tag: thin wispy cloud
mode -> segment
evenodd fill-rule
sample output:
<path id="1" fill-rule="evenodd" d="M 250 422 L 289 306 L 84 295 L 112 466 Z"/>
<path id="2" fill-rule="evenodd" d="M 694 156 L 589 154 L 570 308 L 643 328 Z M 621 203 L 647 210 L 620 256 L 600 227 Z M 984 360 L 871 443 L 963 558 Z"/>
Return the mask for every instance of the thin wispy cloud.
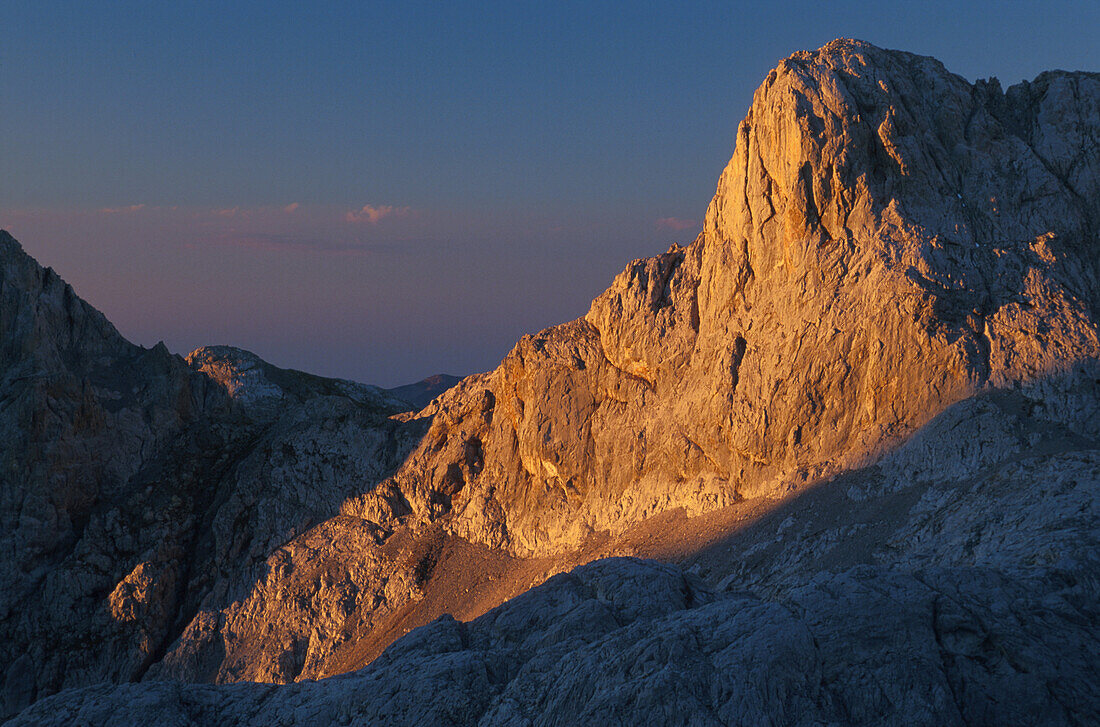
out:
<path id="1" fill-rule="evenodd" d="M 282 210 L 287 213 L 292 213 L 298 209 L 300 205 L 296 201 L 287 205 Z"/>
<path id="2" fill-rule="evenodd" d="M 408 253 L 416 246 L 408 241 L 364 242 L 278 234 L 257 233 L 223 233 L 196 238 L 195 242 L 218 246 L 242 248 L 265 252 L 301 252 L 334 255 L 358 255 Z"/>
<path id="3" fill-rule="evenodd" d="M 376 206 L 368 204 L 357 210 L 353 210 L 346 213 L 345 220 L 351 223 L 361 223 L 376 224 L 383 219 L 389 217 L 402 217 L 408 215 L 411 211 L 411 207 L 397 207 L 389 205 L 384 205 Z"/>
<path id="4" fill-rule="evenodd" d="M 657 229 L 668 231 L 682 231 L 699 227 L 700 223 L 695 220 L 691 220 L 673 217 L 663 217 L 656 220 L 655 224 Z"/>
<path id="5" fill-rule="evenodd" d="M 99 211 L 104 214 L 119 214 L 134 213 L 145 208 L 146 204 L 136 204 L 122 207 L 106 208 L 99 209 Z"/>

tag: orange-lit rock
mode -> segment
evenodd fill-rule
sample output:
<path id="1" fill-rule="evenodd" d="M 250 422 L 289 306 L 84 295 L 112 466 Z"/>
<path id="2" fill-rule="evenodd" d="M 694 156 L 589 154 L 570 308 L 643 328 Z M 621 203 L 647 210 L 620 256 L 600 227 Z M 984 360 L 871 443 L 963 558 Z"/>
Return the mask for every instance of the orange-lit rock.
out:
<path id="1" fill-rule="evenodd" d="M 749 496 L 774 495 L 875 460 L 952 404 L 989 387 L 1025 386 L 1100 357 L 1097 318 L 1100 302 L 1098 156 L 1100 82 L 1095 75 L 1052 73 L 1003 92 L 995 81 L 971 85 L 935 60 L 839 40 L 816 52 L 794 54 L 768 75 L 738 131 L 736 152 L 720 179 L 702 232 L 692 245 L 632 263 L 594 303 L 585 318 L 524 338 L 496 371 L 442 398 L 430 433 L 394 481 L 420 517 L 439 517 L 437 501 L 452 502 L 454 532 L 523 555 L 575 550 L 593 531 L 616 530 L 674 506 L 701 513 Z M 479 442 L 479 471 L 465 467 L 465 441 Z M 453 464 L 463 473 L 458 488 L 443 476 Z"/>
<path id="2" fill-rule="evenodd" d="M 701 617 L 714 594 L 665 566 L 612 564 L 583 571 L 465 627 L 445 620 L 411 635 L 359 676 L 276 693 L 151 686 L 62 694 L 56 719 L 98 714 L 134 694 L 150 695 L 149 720 L 189 699 L 230 705 L 201 712 L 209 719 L 392 719 L 410 722 L 439 716 L 434 695 L 448 694 L 467 721 L 535 718 L 548 699 L 579 721 L 618 713 L 614 695 L 683 697 L 685 708 L 732 714 L 747 704 L 779 722 L 791 704 L 753 690 L 771 678 L 819 721 L 882 723 L 916 713 L 935 723 L 1082 712 L 1091 701 L 1086 667 L 1099 651 L 1078 626 L 1094 617 L 1100 427 L 1100 77 L 1055 71 L 1004 91 L 994 82 L 968 83 L 929 59 L 846 40 L 783 60 L 757 91 L 696 241 L 630 264 L 580 319 L 523 338 L 495 371 L 471 376 L 414 415 L 380 389 L 278 369 L 236 348 L 209 347 L 182 358 L 132 346 L 55 276 L 26 257 L 10 237 L 0 238 L 4 464 L 0 657 L 5 715 L 64 687 L 135 680 L 289 682 L 362 668 L 389 642 L 444 612 L 471 619 L 555 573 L 608 554 L 660 555 L 695 571 L 719 591 L 750 588 L 798 608 L 724 595 Z M 700 633 L 714 679 L 705 694 L 628 676 L 635 662 L 684 667 Z M 902 669 L 881 658 L 880 637 L 915 659 Z M 603 684 L 607 712 L 584 712 L 593 684 Z M 787 655 L 748 679 L 773 643 Z M 732 623 L 747 613 L 741 631 L 701 631 L 701 624 Z M 998 701 L 1015 683 L 1033 702 Z M 1068 643 L 1065 668 L 1041 654 Z M 832 676 L 807 680 L 785 660 Z M 1026 607 L 1018 619 L 1001 607 L 1005 598 Z M 726 693 L 744 695 L 726 705 L 706 700 Z M 564 687 L 542 678 L 560 666 Z M 30 721 L 51 714 L 44 705 L 25 714 Z"/>

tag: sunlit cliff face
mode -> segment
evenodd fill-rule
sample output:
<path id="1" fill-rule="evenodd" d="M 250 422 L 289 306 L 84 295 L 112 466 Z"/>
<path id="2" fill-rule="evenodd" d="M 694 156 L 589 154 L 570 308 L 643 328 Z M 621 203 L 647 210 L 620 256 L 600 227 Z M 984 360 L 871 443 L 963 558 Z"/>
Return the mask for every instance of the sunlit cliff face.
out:
<path id="1" fill-rule="evenodd" d="M 853 628 L 843 593 L 872 594 L 860 625 L 882 628 L 874 613 L 915 614 L 927 653 L 943 664 L 943 612 L 973 580 L 986 589 L 969 600 L 989 613 L 1002 594 L 1019 595 L 1018 568 L 1057 567 L 1037 581 L 1043 593 L 1090 587 L 1094 530 L 1079 523 L 1094 499 L 1098 374 L 1100 121 L 1086 100 L 1100 97 L 1100 80 L 1085 74 L 1053 73 L 1009 90 L 952 76 L 933 60 L 841 40 L 782 62 L 758 90 L 695 242 L 628 265 L 581 318 L 522 338 L 495 370 L 469 377 L 417 413 L 376 388 L 277 368 L 238 348 L 213 346 L 179 357 L 129 344 L 96 312 L 4 235 L 0 353 L 9 367 L 0 417 L 12 433 L 6 507 L 14 589 L 0 595 L 0 663 L 27 656 L 13 680 L 30 678 L 30 695 L 103 680 L 294 681 L 361 667 L 407 630 L 446 612 L 470 619 L 560 570 L 611 554 L 655 555 L 690 564 L 721 591 L 750 586 L 784 600 L 825 573 L 815 602 L 840 629 Z M 607 599 L 607 581 L 574 578 L 556 602 L 577 620 Z M 651 580 L 644 567 L 623 566 L 624 614 Z M 468 655 L 470 633 L 446 620 L 447 650 Z M 544 631 L 489 617 L 502 641 Z M 970 666 L 975 626 L 953 617 Z M 535 609 L 531 620 L 558 634 L 555 612 Z M 395 652 L 437 655 L 430 637 Z M 672 595 L 694 593 L 686 575 L 674 572 Z M 1095 603 L 1078 589 L 1057 603 Z M 945 567 L 943 582 L 915 577 Z M 824 660 L 810 635 L 805 653 Z M 791 670 L 805 679 L 805 658 Z"/>
<path id="2" fill-rule="evenodd" d="M 1090 294 L 1075 278 L 1097 279 L 1095 259 L 1082 253 L 1095 235 L 1096 210 L 1055 174 L 1065 149 L 1032 144 L 1006 129 L 1039 122 L 1044 104 L 1087 115 L 1062 92 L 1062 79 L 1005 93 L 990 84 L 972 86 L 934 61 L 839 40 L 814 54 L 798 54 L 780 65 L 762 85 L 740 130 L 733 158 L 722 175 L 702 233 L 690 246 L 631 264 L 593 304 L 585 319 L 524 338 L 496 371 L 467 385 L 465 396 L 445 402 L 424 443 L 388 486 L 370 495 L 381 502 L 407 501 L 427 518 L 440 516 L 431 503 L 448 497 L 457 534 L 527 555 L 574 549 L 592 533 L 613 530 L 675 506 L 699 513 L 749 496 L 770 495 L 873 462 L 947 407 L 987 387 L 1029 382 L 1067 371 L 1100 354 Z M 458 490 L 445 473 L 461 465 L 472 438 L 484 450 L 484 468 L 466 473 Z M 989 199 L 1012 200 L 1013 214 L 989 207 Z M 1037 201 L 1034 189 L 1050 189 L 1057 202 Z"/>

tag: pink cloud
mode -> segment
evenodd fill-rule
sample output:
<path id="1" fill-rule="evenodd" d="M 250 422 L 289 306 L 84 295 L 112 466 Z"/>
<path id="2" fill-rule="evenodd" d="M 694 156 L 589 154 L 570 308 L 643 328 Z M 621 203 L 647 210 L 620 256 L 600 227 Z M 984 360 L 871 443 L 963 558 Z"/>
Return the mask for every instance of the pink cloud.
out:
<path id="1" fill-rule="evenodd" d="M 99 211 L 105 214 L 134 213 L 144 208 L 146 204 L 136 204 L 128 206 L 112 208 L 103 208 Z"/>
<path id="2" fill-rule="evenodd" d="M 299 203 L 294 202 L 287 205 L 282 210 L 287 213 L 292 213 L 300 207 Z"/>
<path id="3" fill-rule="evenodd" d="M 689 229 L 698 227 L 699 223 L 694 220 L 690 220 L 673 217 L 664 217 L 656 220 L 656 225 L 657 229 L 671 231 L 683 231 Z"/>
<path id="4" fill-rule="evenodd" d="M 389 205 L 374 206 L 369 204 L 364 206 L 360 209 L 347 212 L 345 216 L 345 221 L 353 223 L 364 223 L 375 224 L 387 217 L 400 217 L 408 215 L 411 211 L 411 207 L 396 207 Z"/>

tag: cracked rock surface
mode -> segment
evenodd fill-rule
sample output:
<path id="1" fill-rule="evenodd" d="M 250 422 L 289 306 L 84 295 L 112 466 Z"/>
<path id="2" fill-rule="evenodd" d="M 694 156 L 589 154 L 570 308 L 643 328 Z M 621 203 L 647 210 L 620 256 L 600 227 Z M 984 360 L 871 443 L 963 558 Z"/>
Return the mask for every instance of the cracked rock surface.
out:
<path id="1" fill-rule="evenodd" d="M 0 232 L 0 715 L 24 724 L 269 723 L 610 724 L 1089 724 L 1097 721 L 1100 433 L 1100 74 L 1056 71 L 1004 90 L 995 80 L 971 84 L 928 58 L 842 39 L 782 61 L 758 89 L 696 241 L 630 264 L 580 319 L 523 338 L 494 371 L 468 377 L 415 413 L 383 389 L 283 370 L 231 346 L 206 347 L 184 357 L 131 345 L 97 312 Z M 618 553 L 660 556 L 666 563 L 634 559 L 589 560 Z"/>
<path id="2" fill-rule="evenodd" d="M 1100 75 L 1053 72 L 1004 92 L 994 80 L 971 85 L 934 60 L 851 41 L 836 41 L 813 53 L 799 53 L 780 63 L 756 92 L 698 238 L 690 246 L 632 263 L 592 305 L 585 318 L 524 338 L 491 375 L 466 383 L 466 396 L 444 397 L 436 422 L 411 460 L 393 479 L 407 500 L 428 515 L 442 494 L 450 501 L 455 533 L 521 554 L 540 554 L 574 548 L 591 532 L 618 529 L 673 506 L 701 513 L 753 495 L 767 495 L 875 461 L 951 405 L 990 387 L 1008 388 L 1053 377 L 1100 356 L 1097 319 L 1100 314 Z M 472 445 L 480 451 L 477 468 L 463 468 L 462 455 Z M 461 470 L 460 488 L 443 476 L 452 463 Z"/>

